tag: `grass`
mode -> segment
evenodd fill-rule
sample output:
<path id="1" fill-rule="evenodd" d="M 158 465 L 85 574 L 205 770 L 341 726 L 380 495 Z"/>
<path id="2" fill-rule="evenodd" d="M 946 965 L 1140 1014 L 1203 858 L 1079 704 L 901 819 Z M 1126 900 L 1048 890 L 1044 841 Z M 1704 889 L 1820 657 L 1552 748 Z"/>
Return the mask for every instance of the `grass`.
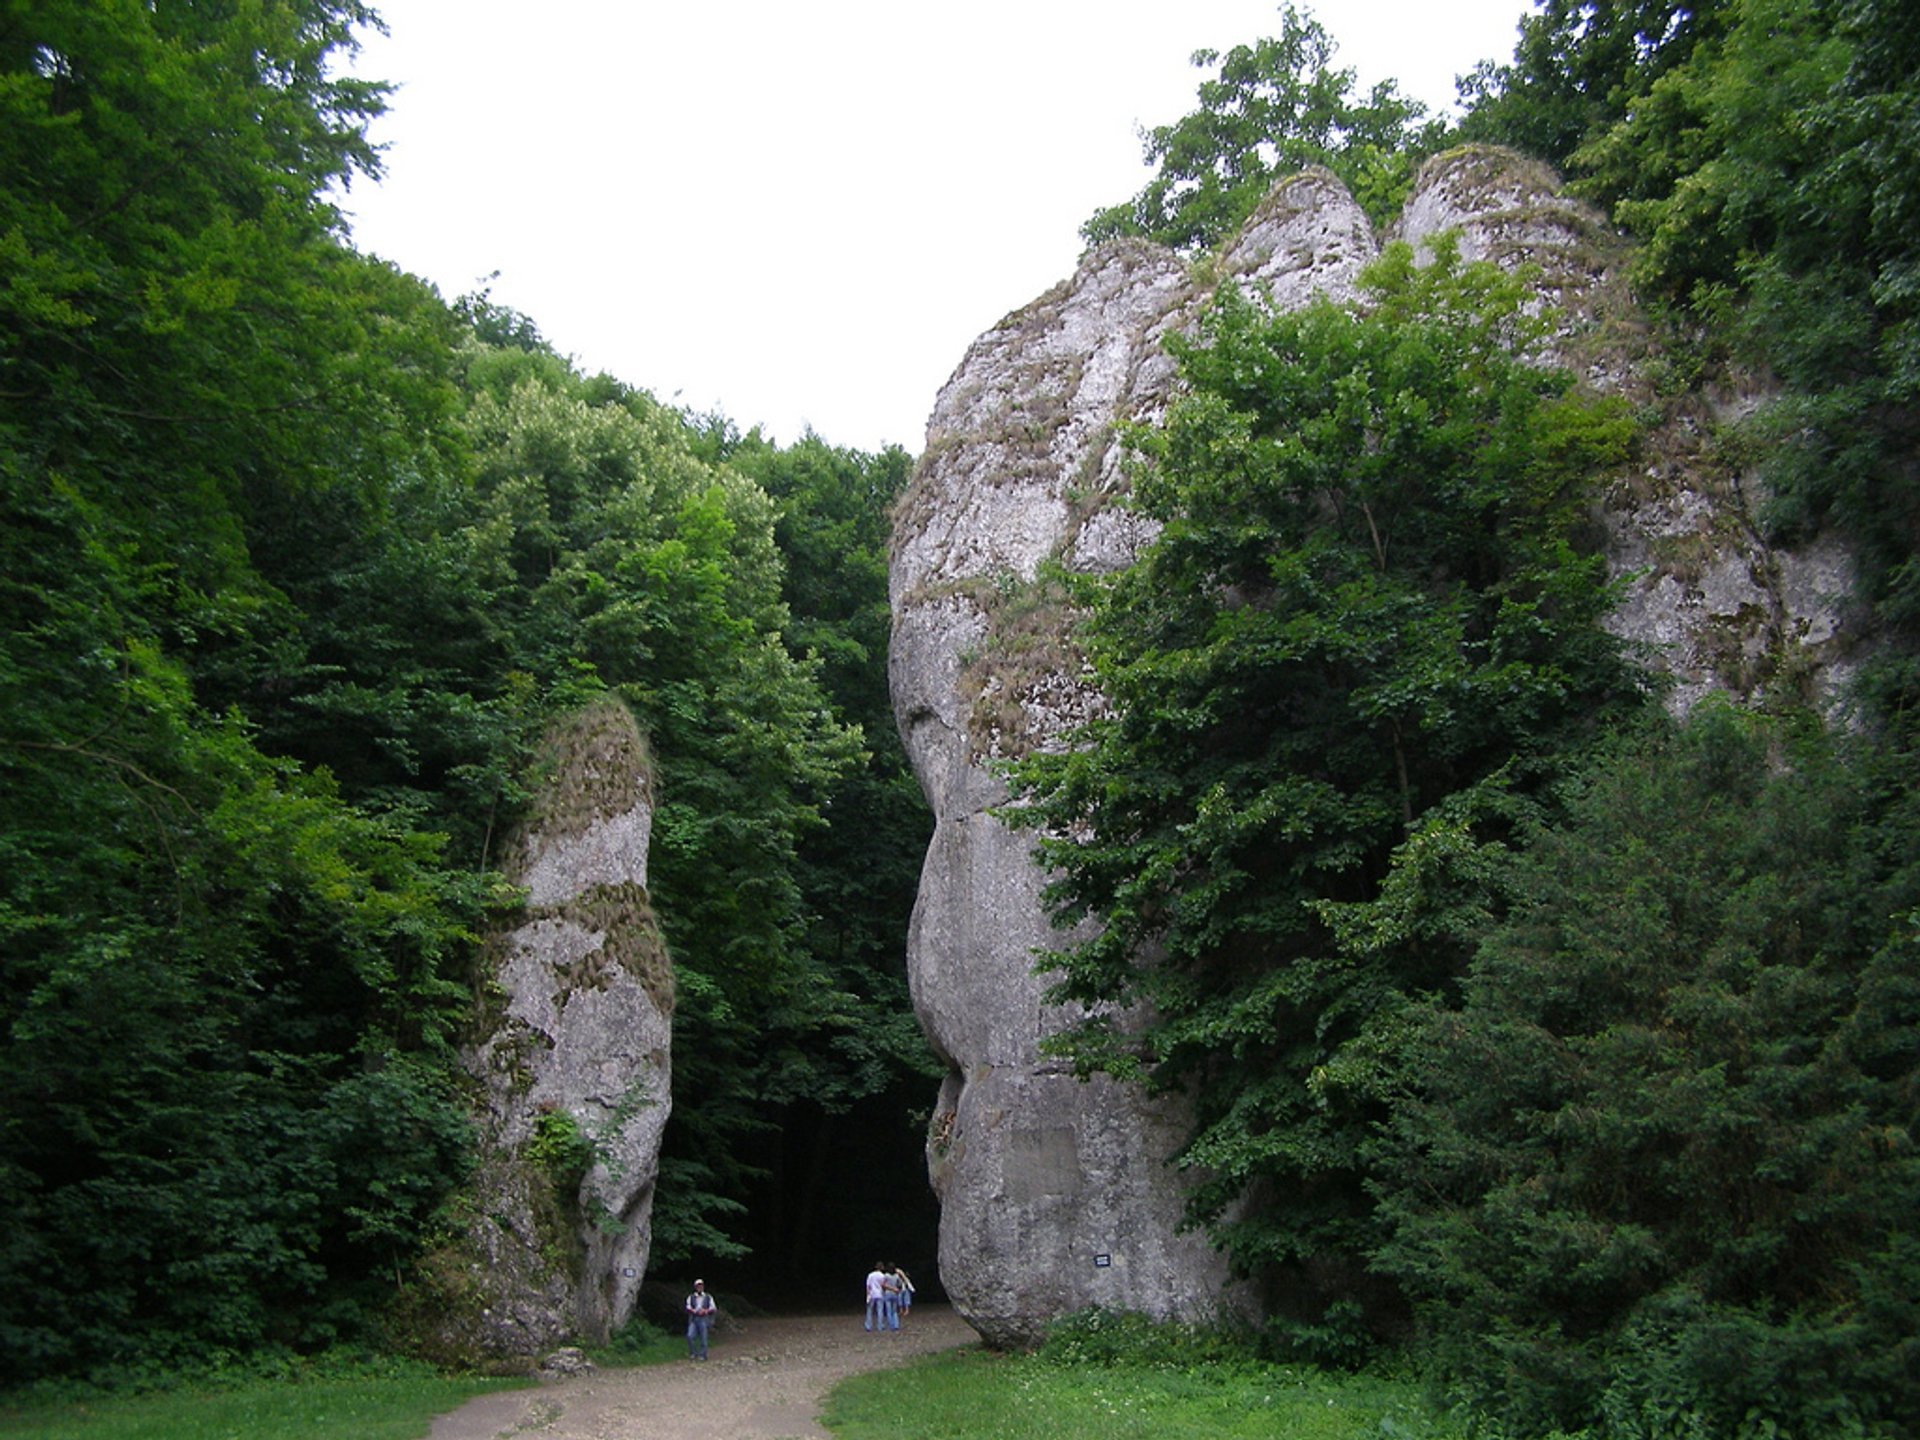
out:
<path id="1" fill-rule="evenodd" d="M 1295 1440 L 1456 1440 L 1465 1432 L 1434 1412 L 1413 1383 L 1373 1377 L 1329 1374 L 1302 1367 L 1240 1362 L 1169 1367 L 1139 1360 L 1100 1366 L 1062 1366 L 1040 1356 L 1014 1356 L 967 1350 L 929 1358 L 906 1369 L 855 1376 L 832 1391 L 822 1422 L 841 1440 L 896 1440 L 903 1434 L 922 1440 L 1217 1440 L 1282 1436 Z"/>
<path id="2" fill-rule="evenodd" d="M 114 1395 L 61 1392 L 0 1394 L 0 1440 L 252 1440 L 422 1440 L 434 1419 L 476 1396 L 529 1383 L 520 1379 L 445 1375 L 425 1365 L 391 1360 L 370 1362 L 330 1362 L 324 1373 L 303 1375 L 215 1376 L 203 1381 L 180 1381 L 147 1393 Z M 685 1357 L 685 1341 L 677 1335 L 636 1320 L 590 1357 L 605 1368 L 660 1364 Z"/>
<path id="3" fill-rule="evenodd" d="M 606 1347 L 589 1349 L 589 1356 L 596 1365 L 608 1369 L 631 1368 L 677 1362 L 687 1358 L 687 1344 L 683 1334 L 654 1325 L 642 1319 L 635 1319 L 616 1333 Z M 726 1337 L 725 1331 L 717 1327 L 711 1339 L 715 1352 L 722 1348 Z"/>
<path id="4" fill-rule="evenodd" d="M 35 1440 L 418 1440 L 428 1434 L 432 1419 L 474 1396 L 524 1383 L 509 1380 L 445 1377 L 426 1369 L 396 1373 L 385 1368 L 368 1376 L 294 1380 L 266 1378 L 140 1395 L 86 1400 L 0 1402 L 0 1437 L 31 1437 Z"/>
<path id="5" fill-rule="evenodd" d="M 1293 1440 L 1462 1440 L 1463 1431 L 1430 1408 L 1417 1384 L 1375 1375 L 1344 1375 L 1254 1360 L 1228 1346 L 1096 1319 L 1037 1355 L 1006 1355 L 973 1348 L 926 1358 L 904 1368 L 855 1376 L 830 1393 L 823 1421 L 843 1440 L 1165 1440 L 1233 1440 L 1280 1436 Z M 447 1377 L 420 1366 L 390 1365 L 321 1377 L 236 1380 L 128 1397 L 0 1401 L 0 1440 L 392 1440 L 422 1440 L 434 1419 L 476 1395 L 521 1384 L 511 1380 Z M 656 1363 L 685 1355 L 680 1337 L 638 1325 L 593 1358 L 608 1366 Z"/>

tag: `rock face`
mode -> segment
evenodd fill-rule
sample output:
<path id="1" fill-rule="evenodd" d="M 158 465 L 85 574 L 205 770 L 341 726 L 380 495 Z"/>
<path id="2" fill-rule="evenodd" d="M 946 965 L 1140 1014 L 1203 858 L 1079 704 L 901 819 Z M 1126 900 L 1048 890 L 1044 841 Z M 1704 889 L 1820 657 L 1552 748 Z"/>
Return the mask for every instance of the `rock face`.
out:
<path id="1" fill-rule="evenodd" d="M 1184 1136 L 1185 1112 L 1106 1078 L 1081 1083 L 1043 1053 L 1042 1042 L 1075 1017 L 1046 1003 L 1033 954 L 1067 940 L 1048 923 L 1028 842 L 993 815 L 1007 797 L 991 766 L 996 759 L 1053 743 L 1100 704 L 1070 640 L 1071 616 L 1041 562 L 1092 573 L 1127 564 L 1152 532 L 1109 502 L 1125 485 L 1116 425 L 1161 413 L 1177 380 L 1161 340 L 1193 325 L 1215 286 L 1236 283 L 1278 309 L 1356 298 L 1358 273 L 1381 247 L 1364 214 L 1332 174 L 1311 170 L 1281 183 L 1204 272 L 1155 245 L 1122 241 L 1090 253 L 1072 277 L 980 336 L 935 401 L 922 460 L 897 513 L 889 583 L 894 622 L 889 672 L 899 729 L 936 819 L 909 939 L 909 970 L 919 1019 L 949 1069 L 930 1124 L 928 1166 L 941 1203 L 941 1279 L 960 1312 L 994 1344 L 1029 1344 L 1058 1315 L 1089 1305 L 1136 1309 L 1161 1318 L 1205 1319 L 1252 1304 L 1203 1237 L 1180 1231 L 1184 1186 L 1166 1162 Z M 1603 522 L 1619 572 L 1636 574 L 1616 621 L 1622 634 L 1656 647 L 1683 704 L 1710 688 L 1752 689 L 1791 640 L 1822 686 L 1837 672 L 1845 565 L 1837 555 L 1770 555 L 1746 520 L 1737 476 L 1720 474 L 1682 439 L 1665 462 L 1616 486 Z M 1633 335 L 1610 263 L 1617 246 L 1590 212 L 1560 195 L 1549 172 L 1504 153 L 1470 148 L 1428 163 L 1393 235 L 1419 248 L 1453 231 L 1466 258 L 1538 267 L 1543 302 L 1568 314 L 1560 339 L 1599 385 L 1630 383 Z M 1668 551 L 1694 557 L 1686 567 L 1659 563 Z"/>
<path id="2" fill-rule="evenodd" d="M 545 747 L 545 766 L 530 819 L 508 843 L 504 871 L 527 895 L 518 923 L 492 938 L 485 953 L 488 1026 L 465 1060 L 483 1095 L 481 1165 L 475 1181 L 475 1215 L 464 1247 L 440 1259 L 438 1283 L 456 1299 L 442 1322 L 442 1349 L 491 1360 L 532 1357 L 567 1339 L 601 1342 L 631 1315 L 648 1259 L 659 1146 L 670 1109 L 672 970 L 647 898 L 647 866 L 652 814 L 651 764 L 629 711 L 607 699 L 553 728 Z"/>

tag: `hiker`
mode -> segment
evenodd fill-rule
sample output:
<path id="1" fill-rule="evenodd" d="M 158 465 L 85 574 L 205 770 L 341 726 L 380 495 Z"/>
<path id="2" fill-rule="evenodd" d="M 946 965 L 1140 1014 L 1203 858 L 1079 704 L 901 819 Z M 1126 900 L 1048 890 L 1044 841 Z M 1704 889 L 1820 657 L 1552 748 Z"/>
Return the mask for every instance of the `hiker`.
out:
<path id="1" fill-rule="evenodd" d="M 889 1308 L 887 1301 L 887 1276 L 883 1262 L 876 1261 L 865 1279 L 866 1311 L 864 1329 L 870 1332 L 888 1329 Z"/>
<path id="2" fill-rule="evenodd" d="M 895 1303 L 897 1319 L 903 1322 L 909 1313 L 915 1289 L 906 1271 L 896 1264 L 892 1269 L 891 1273 L 897 1284 Z"/>
<path id="3" fill-rule="evenodd" d="M 686 1335 L 690 1360 L 705 1361 L 708 1357 L 709 1334 L 716 1307 L 715 1302 L 705 1289 L 703 1280 L 697 1278 L 693 1283 L 693 1289 L 685 1301 L 687 1324 Z"/>

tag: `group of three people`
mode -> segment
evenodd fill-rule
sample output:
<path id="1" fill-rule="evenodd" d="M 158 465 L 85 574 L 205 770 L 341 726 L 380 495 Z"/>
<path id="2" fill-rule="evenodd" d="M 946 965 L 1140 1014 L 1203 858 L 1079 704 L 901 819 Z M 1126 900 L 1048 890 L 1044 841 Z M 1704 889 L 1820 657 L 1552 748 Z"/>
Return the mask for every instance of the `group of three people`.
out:
<path id="1" fill-rule="evenodd" d="M 866 1311 L 864 1328 L 868 1331 L 898 1330 L 902 1319 L 911 1308 L 914 1287 L 905 1271 L 898 1266 L 876 1261 L 865 1282 Z"/>

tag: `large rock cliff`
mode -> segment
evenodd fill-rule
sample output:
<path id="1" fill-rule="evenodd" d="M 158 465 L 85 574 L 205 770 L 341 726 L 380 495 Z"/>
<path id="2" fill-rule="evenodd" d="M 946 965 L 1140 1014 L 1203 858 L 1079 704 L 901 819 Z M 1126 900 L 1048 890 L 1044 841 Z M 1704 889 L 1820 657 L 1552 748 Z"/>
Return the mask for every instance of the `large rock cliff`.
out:
<path id="1" fill-rule="evenodd" d="M 1284 310 L 1321 295 L 1346 303 L 1383 242 L 1335 176 L 1311 170 L 1279 184 L 1238 235 L 1202 266 L 1141 242 L 1118 242 L 1088 254 L 1074 275 L 977 339 L 937 398 L 921 462 L 897 513 L 890 579 L 894 626 L 889 672 L 899 727 L 936 819 L 909 939 L 909 971 L 921 1023 L 949 1069 L 931 1120 L 927 1160 L 941 1204 L 940 1274 L 957 1307 L 991 1342 L 1027 1344 L 1057 1315 L 1090 1305 L 1137 1309 L 1162 1318 L 1203 1319 L 1248 1303 L 1203 1237 L 1182 1231 L 1183 1181 L 1166 1162 L 1183 1136 L 1184 1112 L 1110 1080 L 1076 1081 L 1042 1047 L 1072 1016 L 1046 1003 L 1033 952 L 1064 940 L 1048 923 L 1028 842 L 994 815 L 1007 797 L 991 766 L 996 758 L 1053 743 L 1099 703 L 1071 643 L 1071 616 L 1041 562 L 1092 573 L 1127 564 L 1150 533 L 1110 500 L 1126 486 L 1116 425 L 1160 413 L 1177 381 L 1162 338 L 1190 327 L 1218 285 L 1238 284 Z M 1613 479 L 1598 521 L 1628 590 L 1614 623 L 1673 675 L 1676 706 L 1718 687 L 1744 693 L 1786 677 L 1828 692 L 1844 666 L 1845 557 L 1827 547 L 1792 556 L 1768 550 L 1749 518 L 1739 472 L 1713 449 L 1715 415 L 1744 403 L 1735 395 L 1676 409 L 1642 468 Z M 1647 347 L 1617 277 L 1617 244 L 1593 214 L 1560 194 L 1550 173 L 1504 153 L 1470 148 L 1430 161 L 1392 235 L 1419 248 L 1444 231 L 1457 234 L 1464 257 L 1534 267 L 1543 303 L 1565 314 L 1554 355 L 1605 387 L 1634 388 Z"/>
<path id="2" fill-rule="evenodd" d="M 647 873 L 652 814 L 651 763 L 630 712 L 609 698 L 567 719 L 549 733 L 530 819 L 508 842 L 501 869 L 525 894 L 524 908 L 488 942 L 483 957 L 481 1032 L 463 1056 L 480 1095 L 481 1155 L 467 1235 L 436 1258 L 431 1275 L 444 1307 L 430 1325 L 437 1352 L 469 1362 L 520 1360 L 567 1341 L 602 1342 L 631 1315 L 647 1265 L 660 1143 L 670 1110 L 672 969 L 647 896 Z"/>

